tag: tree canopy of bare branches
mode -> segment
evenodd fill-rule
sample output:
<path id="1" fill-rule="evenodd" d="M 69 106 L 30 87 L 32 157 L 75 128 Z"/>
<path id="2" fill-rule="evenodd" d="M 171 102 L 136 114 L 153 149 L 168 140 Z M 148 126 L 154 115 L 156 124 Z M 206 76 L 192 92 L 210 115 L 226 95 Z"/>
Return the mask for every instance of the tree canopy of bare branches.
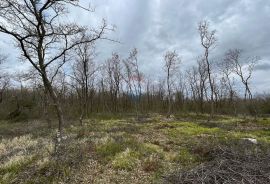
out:
<path id="1" fill-rule="evenodd" d="M 260 58 L 256 56 L 254 57 L 250 57 L 244 60 L 244 62 L 241 61 L 241 54 L 243 51 L 239 49 L 232 49 L 234 50 L 229 50 L 225 55 L 225 59 L 229 64 L 227 65 L 230 65 L 234 73 L 238 75 L 240 77 L 241 81 L 245 88 L 245 92 L 244 97 L 245 95 L 245 101 L 247 98 L 252 99 L 252 94 L 249 83 L 252 76 L 252 73 L 255 65 L 260 59 Z"/>
<path id="2" fill-rule="evenodd" d="M 55 76 L 59 70 L 66 62 L 69 52 L 75 47 L 83 43 L 91 43 L 101 39 L 105 39 L 104 35 L 108 28 L 106 22 L 104 21 L 100 28 L 88 30 L 87 28 L 71 22 L 67 22 L 65 18 L 69 13 L 68 8 L 70 6 L 74 6 L 88 10 L 79 5 L 79 0 L 47 0 L 43 1 L 37 0 L 2 0 L 0 3 L 0 32 L 4 33 L 12 37 L 20 51 L 23 59 L 31 63 L 33 67 L 37 70 L 42 79 L 43 83 L 54 103 L 59 122 L 58 128 L 61 136 L 62 132 L 62 125 L 64 121 L 61 105 L 59 102 L 57 94 L 54 89 L 51 81 L 48 75 L 48 70 L 52 70 L 49 66 L 53 66 L 55 74 L 51 76 Z"/>
<path id="3" fill-rule="evenodd" d="M 167 51 L 164 57 L 165 64 L 164 65 L 164 69 L 166 73 L 166 82 L 167 86 L 168 100 L 168 109 L 167 116 L 170 116 L 171 112 L 172 91 L 173 83 L 173 77 L 175 77 L 179 69 L 179 67 L 181 60 L 179 56 L 176 52 L 177 51 Z"/>

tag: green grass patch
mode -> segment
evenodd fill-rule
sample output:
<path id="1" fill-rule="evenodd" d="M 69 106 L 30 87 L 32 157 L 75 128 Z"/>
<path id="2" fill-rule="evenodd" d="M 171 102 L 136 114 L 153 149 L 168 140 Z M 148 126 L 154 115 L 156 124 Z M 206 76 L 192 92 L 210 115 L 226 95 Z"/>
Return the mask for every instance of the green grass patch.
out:
<path id="1" fill-rule="evenodd" d="M 151 143 L 145 143 L 141 145 L 140 150 L 141 154 L 143 157 L 148 156 L 154 154 L 156 154 L 159 158 L 163 158 L 164 157 L 164 153 L 163 149 L 159 146 Z"/>
<path id="2" fill-rule="evenodd" d="M 207 134 L 212 135 L 216 134 L 220 132 L 220 129 L 218 128 L 209 128 L 201 126 L 195 123 L 187 122 L 179 122 L 171 124 L 176 126 L 176 128 L 170 129 L 167 130 L 168 135 L 174 137 L 192 136 L 200 135 L 203 134 Z"/>
<path id="3" fill-rule="evenodd" d="M 266 126 L 270 127 L 270 118 L 260 118 L 257 120 L 257 124 L 264 126 Z"/>
<path id="4" fill-rule="evenodd" d="M 192 165 L 197 162 L 198 158 L 187 149 L 185 148 L 181 148 L 179 152 L 177 154 L 173 160 L 175 162 L 179 163 L 184 166 L 188 166 Z"/>
<path id="5" fill-rule="evenodd" d="M 131 150 L 132 149 L 127 148 L 126 150 L 115 155 L 115 156 L 112 161 L 112 164 L 113 168 L 123 170 L 131 170 L 137 165 L 139 156 L 139 153 Z"/>
<path id="6" fill-rule="evenodd" d="M 97 155 L 101 157 L 106 159 L 107 158 L 113 157 L 114 156 L 118 153 L 124 150 L 124 145 L 120 145 L 119 143 L 112 141 L 111 141 L 107 142 L 107 143 L 103 145 L 99 145 L 96 147 L 96 151 Z"/>
<path id="7" fill-rule="evenodd" d="M 123 133 L 125 134 L 116 135 L 111 137 L 107 137 L 102 140 L 101 141 L 96 143 L 96 152 L 99 157 L 100 158 L 106 161 L 111 160 L 116 154 L 124 151 L 128 148 L 133 150 L 138 151 L 140 146 L 138 142 L 131 136 L 128 136 L 130 135 Z"/>

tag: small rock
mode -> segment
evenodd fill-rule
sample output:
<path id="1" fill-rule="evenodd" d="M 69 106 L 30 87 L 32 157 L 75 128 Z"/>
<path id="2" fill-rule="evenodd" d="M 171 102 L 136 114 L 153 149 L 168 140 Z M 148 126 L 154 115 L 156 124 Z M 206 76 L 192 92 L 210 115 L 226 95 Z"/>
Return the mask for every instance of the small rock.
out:
<path id="1" fill-rule="evenodd" d="M 242 138 L 242 140 L 246 140 L 254 144 L 258 144 L 258 143 L 257 139 L 251 138 Z"/>

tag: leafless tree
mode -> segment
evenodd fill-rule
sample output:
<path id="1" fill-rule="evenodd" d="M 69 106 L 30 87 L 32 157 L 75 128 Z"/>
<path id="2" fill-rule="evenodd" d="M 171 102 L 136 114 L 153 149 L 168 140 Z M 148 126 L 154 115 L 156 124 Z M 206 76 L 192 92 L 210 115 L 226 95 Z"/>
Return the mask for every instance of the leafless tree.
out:
<path id="1" fill-rule="evenodd" d="M 187 84 L 184 77 L 183 73 L 180 70 L 179 73 L 177 76 L 176 93 L 175 97 L 175 101 L 177 108 L 177 109 L 182 110 L 184 108 L 185 100 L 185 89 L 186 89 L 185 87 Z"/>
<path id="2" fill-rule="evenodd" d="M 155 92 L 157 97 L 155 98 L 157 99 L 156 102 L 157 100 L 156 106 L 158 106 L 157 109 L 162 109 L 162 110 L 166 108 L 165 103 L 164 105 L 164 100 L 166 100 L 166 86 L 164 85 L 166 82 L 166 80 L 162 78 L 158 78 L 160 79 L 158 80 L 154 90 L 157 92 Z"/>
<path id="3" fill-rule="evenodd" d="M 3 96 L 5 91 L 8 87 L 8 86 L 10 83 L 10 81 L 8 77 L 7 76 L 1 77 L 0 75 L 0 103 L 4 102 L 3 101 Z"/>
<path id="4" fill-rule="evenodd" d="M 113 106 L 113 111 L 116 112 L 119 110 L 118 107 L 118 100 L 117 100 L 120 94 L 120 89 L 123 77 L 122 70 L 121 62 L 120 57 L 117 53 L 113 53 L 111 58 L 106 61 L 106 68 L 107 82 L 109 86 L 109 89 L 111 98 L 111 102 Z"/>
<path id="5" fill-rule="evenodd" d="M 222 74 L 222 79 L 225 84 L 227 89 L 228 89 L 229 95 L 228 93 L 229 99 L 229 103 L 233 105 L 234 110 L 234 114 L 236 114 L 236 104 L 235 100 L 236 96 L 237 96 L 236 91 L 234 88 L 234 77 L 233 79 L 232 75 L 234 71 L 234 66 L 227 54 L 225 54 L 225 58 L 218 64 L 219 66 L 219 70 Z"/>
<path id="6" fill-rule="evenodd" d="M 80 119 L 81 126 L 84 118 L 88 116 L 89 110 L 89 102 L 90 94 L 89 96 L 90 89 L 93 85 L 94 79 L 94 75 L 97 70 L 97 68 L 96 68 L 93 60 L 95 56 L 95 47 L 90 43 L 86 43 L 79 45 L 75 48 L 76 58 L 75 65 L 74 63 L 73 70 L 73 78 L 77 84 L 76 88 L 80 99 L 81 112 Z"/>
<path id="7" fill-rule="evenodd" d="M 245 59 L 245 61 L 243 64 L 241 61 L 241 56 L 242 50 L 236 49 L 232 50 L 229 50 L 226 54 L 226 60 L 230 62 L 231 62 L 232 66 L 233 66 L 233 70 L 240 78 L 245 88 L 245 92 L 244 96 L 245 102 L 247 99 L 252 100 L 253 97 L 250 88 L 250 81 L 255 64 L 259 61 L 260 58 L 256 56 L 257 57 L 252 57 Z"/>
<path id="8" fill-rule="evenodd" d="M 175 77 L 177 72 L 178 72 L 180 61 L 181 63 L 181 60 L 179 56 L 176 52 L 177 51 L 167 51 L 164 57 L 165 64 L 164 65 L 164 69 L 166 73 L 166 81 L 168 97 L 168 110 L 167 115 L 168 117 L 171 115 L 172 101 L 172 89 L 174 81 L 174 77 Z"/>
<path id="9" fill-rule="evenodd" d="M 253 70 L 255 65 L 260 59 L 258 56 L 245 58 L 243 63 L 241 60 L 241 56 L 242 50 L 238 49 L 233 49 L 235 50 L 229 50 L 226 54 L 226 60 L 232 64 L 233 66 L 233 70 L 236 75 L 238 75 L 241 81 L 244 86 L 245 89 L 244 98 L 246 105 L 248 99 L 251 103 L 253 99 L 253 96 L 250 87 L 250 78 L 251 80 Z M 257 114 L 255 108 L 251 109 L 254 111 L 255 111 L 255 115 Z"/>
<path id="10" fill-rule="evenodd" d="M 215 47 L 217 40 L 215 35 L 216 31 L 215 30 L 211 31 L 209 29 L 209 22 L 205 21 L 201 21 L 198 26 L 199 36 L 200 34 L 201 45 L 203 46 L 204 50 L 204 60 L 206 63 L 207 67 L 208 79 L 211 91 L 211 110 L 210 117 L 212 118 L 214 114 L 214 88 L 212 76 L 212 71 L 211 64 L 209 58 L 209 54 L 212 48 L 213 49 Z"/>
<path id="11" fill-rule="evenodd" d="M 226 97 L 226 82 L 223 77 L 217 74 L 213 75 L 213 82 L 214 90 L 214 94 L 215 108 L 217 112 L 223 105 L 224 98 Z"/>
<path id="12" fill-rule="evenodd" d="M 59 122 L 58 127 L 59 135 L 61 141 L 62 133 L 62 128 L 64 120 L 62 108 L 56 92 L 52 84 L 52 80 L 48 75 L 48 70 L 52 71 L 52 66 L 55 70 L 52 79 L 57 74 L 59 70 L 65 63 L 69 52 L 75 47 L 83 43 L 91 43 L 99 39 L 104 39 L 104 34 L 108 28 L 105 22 L 105 20 L 99 29 L 90 29 L 92 30 L 89 36 L 85 39 L 87 28 L 74 23 L 70 23 L 65 20 L 68 13 L 68 7 L 73 6 L 81 8 L 85 10 L 89 10 L 79 5 L 79 0 L 46 0 L 42 1 L 38 0 L 1 0 L 0 5 L 0 32 L 4 33 L 12 37 L 15 41 L 22 54 L 22 58 L 31 63 L 33 67 L 37 70 L 42 79 L 44 87 L 45 87 L 53 101 Z"/>
<path id="13" fill-rule="evenodd" d="M 185 76 L 188 82 L 189 87 L 189 91 L 188 89 L 191 98 L 195 101 L 196 101 L 197 95 L 196 89 L 196 85 L 195 85 L 197 81 L 196 72 L 194 66 L 193 68 L 186 70 L 186 76 Z"/>
<path id="14" fill-rule="evenodd" d="M 0 55 L 0 102 L 1 104 L 3 100 L 3 96 L 4 92 L 7 88 L 10 82 L 10 81 L 9 77 L 7 73 L 3 71 L 3 68 L 1 68 L 1 64 L 2 64 L 6 61 L 7 57 L 5 55 L 1 54 Z"/>
<path id="15" fill-rule="evenodd" d="M 207 76 L 202 64 L 203 64 L 202 60 L 198 60 L 198 66 L 194 66 L 186 71 L 186 75 L 187 83 L 189 87 L 189 91 L 191 92 L 190 97 L 192 97 L 193 103 L 197 111 L 203 112 L 204 111 L 203 107 L 204 101 L 206 94 L 206 82 Z"/>
<path id="16" fill-rule="evenodd" d="M 144 78 L 146 79 L 146 86 L 146 88 L 145 86 L 147 100 L 146 100 L 147 102 L 146 105 L 147 103 L 146 107 L 147 109 L 151 109 L 152 107 L 152 98 L 153 94 L 152 93 L 153 85 L 152 81 L 149 76 Z"/>
<path id="17" fill-rule="evenodd" d="M 139 68 L 137 54 L 138 56 L 138 51 L 135 47 L 130 53 L 129 57 L 125 60 L 123 61 L 125 68 L 125 76 L 124 78 L 126 82 L 130 93 L 133 99 L 134 101 L 135 99 L 135 107 L 137 116 L 138 118 L 139 103 L 140 105 L 142 94 L 142 87 L 143 75 Z"/>

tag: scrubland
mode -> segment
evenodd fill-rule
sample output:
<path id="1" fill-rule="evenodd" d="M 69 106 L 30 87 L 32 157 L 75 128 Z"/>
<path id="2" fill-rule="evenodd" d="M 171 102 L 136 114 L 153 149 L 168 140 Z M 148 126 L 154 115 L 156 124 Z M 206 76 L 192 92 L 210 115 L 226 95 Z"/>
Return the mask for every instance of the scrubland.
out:
<path id="1" fill-rule="evenodd" d="M 168 118 L 159 114 L 149 114 L 137 118 L 132 115 L 106 116 L 97 114 L 84 121 L 81 127 L 78 121 L 70 121 L 65 124 L 64 135 L 66 136 L 59 146 L 55 147 L 55 141 L 56 129 L 48 129 L 45 122 L 38 120 L 33 120 L 18 122 L 0 121 L 0 183 L 6 184 L 13 183 L 194 183 L 198 182 L 215 183 L 229 182 L 233 178 L 232 183 L 242 181 L 246 183 L 257 183 L 270 182 L 269 150 L 270 140 L 270 118 L 247 118 L 224 116 L 217 116 L 209 122 L 207 115 L 186 114 L 178 115 Z M 253 143 L 246 138 L 257 140 L 257 143 Z"/>

